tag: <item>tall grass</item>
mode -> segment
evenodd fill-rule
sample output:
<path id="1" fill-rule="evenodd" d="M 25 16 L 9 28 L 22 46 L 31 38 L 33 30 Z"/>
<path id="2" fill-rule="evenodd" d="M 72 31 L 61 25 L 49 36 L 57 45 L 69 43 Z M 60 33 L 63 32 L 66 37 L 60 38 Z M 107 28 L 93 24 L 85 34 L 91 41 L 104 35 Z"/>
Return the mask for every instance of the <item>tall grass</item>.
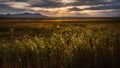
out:
<path id="1" fill-rule="evenodd" d="M 54 28 L 45 28 L 29 29 L 24 29 L 21 33 L 14 28 L 15 29 L 10 29 L 10 35 L 2 37 L 0 37 L 0 68 L 119 68 L 120 60 L 120 41 L 119 43 L 120 37 L 120 29 L 118 29 L 111 27 L 107 27 L 107 25 L 103 24 L 97 24 L 92 25 L 88 25 L 76 26 L 71 25 L 63 27 L 58 25 L 60 27 Z"/>

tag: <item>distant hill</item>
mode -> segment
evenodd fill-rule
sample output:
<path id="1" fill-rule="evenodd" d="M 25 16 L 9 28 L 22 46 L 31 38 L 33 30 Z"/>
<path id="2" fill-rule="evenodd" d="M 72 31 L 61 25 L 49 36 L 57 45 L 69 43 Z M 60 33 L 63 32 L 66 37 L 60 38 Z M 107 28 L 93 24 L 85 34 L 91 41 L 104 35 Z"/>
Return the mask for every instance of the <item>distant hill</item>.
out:
<path id="1" fill-rule="evenodd" d="M 109 18 L 107 19 L 112 18 L 113 20 L 113 18 L 117 19 L 115 18 L 120 19 L 120 16 L 108 17 L 73 17 L 75 16 L 69 17 L 71 16 L 67 17 L 51 17 L 47 16 L 37 13 L 32 13 L 24 12 L 26 13 L 13 14 L 0 14 L 0 18 L 29 18 L 33 19 L 31 18 L 36 19 L 34 18 L 38 19 L 36 18 L 40 19 L 38 18 L 45 19 L 105 19 Z"/>
<path id="2" fill-rule="evenodd" d="M 0 14 L 0 18 L 44 18 L 48 17 L 38 13 L 22 13 L 20 14 L 9 14 L 3 15 L 5 14 Z"/>

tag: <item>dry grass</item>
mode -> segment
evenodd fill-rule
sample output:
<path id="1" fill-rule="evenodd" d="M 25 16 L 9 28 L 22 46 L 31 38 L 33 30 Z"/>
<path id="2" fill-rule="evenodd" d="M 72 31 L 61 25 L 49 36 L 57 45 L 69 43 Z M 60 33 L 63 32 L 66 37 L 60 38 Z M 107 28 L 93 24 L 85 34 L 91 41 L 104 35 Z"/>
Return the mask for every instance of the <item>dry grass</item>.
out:
<path id="1" fill-rule="evenodd" d="M 28 27 L 22 27 L 2 28 L 3 32 L 1 32 L 0 39 L 0 68 L 119 68 L 120 60 L 120 41 L 119 43 L 120 37 L 120 29 L 114 25 L 114 26 L 111 24 L 80 24 L 74 25 L 72 24 L 68 25 L 58 24 L 51 27 L 46 28 L 45 26 L 43 27 L 36 28 Z M 6 32 L 3 31 L 6 30 Z"/>

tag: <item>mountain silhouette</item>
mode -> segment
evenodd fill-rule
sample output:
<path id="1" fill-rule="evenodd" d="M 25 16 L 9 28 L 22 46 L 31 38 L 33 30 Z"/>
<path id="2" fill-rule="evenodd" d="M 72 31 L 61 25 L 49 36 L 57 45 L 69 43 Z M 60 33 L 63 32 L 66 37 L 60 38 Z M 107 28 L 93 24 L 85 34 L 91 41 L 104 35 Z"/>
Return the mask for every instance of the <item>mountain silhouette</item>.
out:
<path id="1" fill-rule="evenodd" d="M 27 13 L 14 14 L 5 14 L 7 15 L 3 14 L 0 14 L 0 18 L 46 18 L 47 16 L 37 13 L 29 13 L 25 12 Z"/>

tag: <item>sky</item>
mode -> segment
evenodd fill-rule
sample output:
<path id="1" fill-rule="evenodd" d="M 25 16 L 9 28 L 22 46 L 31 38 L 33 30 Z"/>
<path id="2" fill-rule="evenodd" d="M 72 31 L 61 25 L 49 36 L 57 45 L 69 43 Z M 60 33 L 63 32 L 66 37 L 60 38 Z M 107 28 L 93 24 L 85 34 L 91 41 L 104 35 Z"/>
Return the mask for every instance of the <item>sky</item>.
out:
<path id="1" fill-rule="evenodd" d="M 11 14 L 16 14 L 28 12 L 29 13 L 39 13 L 46 16 L 55 17 L 117 17 L 119 16 L 120 18 L 120 0 L 0 0 L 0 14 L 6 14 L 10 13 Z"/>

